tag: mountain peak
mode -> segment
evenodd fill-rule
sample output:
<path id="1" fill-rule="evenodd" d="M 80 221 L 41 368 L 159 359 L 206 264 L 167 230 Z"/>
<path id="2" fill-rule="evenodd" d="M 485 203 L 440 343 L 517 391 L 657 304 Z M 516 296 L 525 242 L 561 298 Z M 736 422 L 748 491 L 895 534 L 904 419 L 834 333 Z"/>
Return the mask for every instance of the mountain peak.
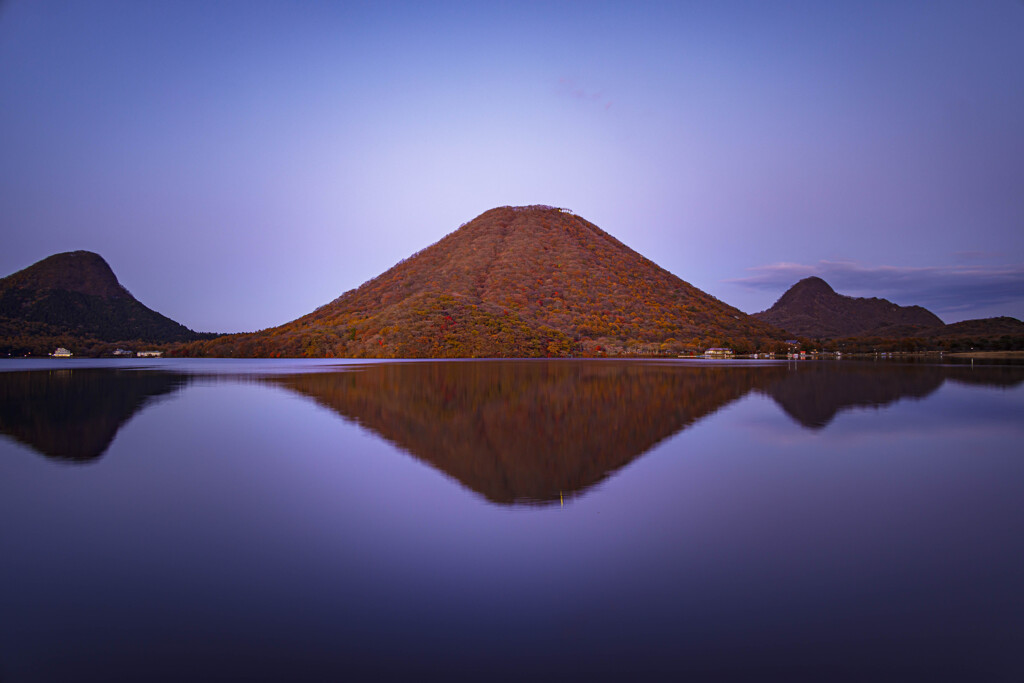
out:
<path id="1" fill-rule="evenodd" d="M 0 324 L 33 329 L 38 337 L 72 336 L 103 341 L 127 341 L 140 340 L 161 342 L 182 341 L 196 338 L 196 334 L 182 325 L 148 308 L 138 301 L 122 286 L 106 261 L 97 253 L 86 251 L 74 251 L 55 254 L 0 280 Z"/>
<path id="2" fill-rule="evenodd" d="M 800 280 L 788 289 L 773 306 L 770 310 L 775 310 L 779 307 L 791 307 L 796 306 L 802 308 L 813 306 L 815 301 L 839 296 L 827 282 L 820 277 L 812 276 Z"/>
<path id="3" fill-rule="evenodd" d="M 815 276 L 810 276 L 800 280 L 796 284 L 791 287 L 790 291 L 797 290 L 830 293 L 835 293 L 834 289 L 822 278 Z"/>
<path id="4" fill-rule="evenodd" d="M 202 345 L 204 353 L 240 355 L 282 354 L 393 357 L 535 356 L 618 353 L 650 355 L 719 346 L 751 346 L 780 338 L 781 332 L 759 322 L 671 274 L 588 221 L 566 209 L 543 205 L 496 207 L 485 212 L 376 277 L 305 316 L 273 330 Z"/>
<path id="5" fill-rule="evenodd" d="M 780 327 L 795 335 L 817 338 L 831 338 L 864 335 L 899 336 L 907 332 L 941 327 L 944 323 L 931 312 L 920 306 L 900 306 L 885 299 L 852 297 L 838 294 L 821 278 L 812 276 L 801 280 L 788 289 L 771 308 L 752 316 L 760 320 Z"/>
<path id="6" fill-rule="evenodd" d="M 6 278 L 16 287 L 43 290 L 60 290 L 107 298 L 131 298 L 131 294 L 120 284 L 112 269 L 100 255 L 93 252 L 81 250 L 54 254 Z"/>

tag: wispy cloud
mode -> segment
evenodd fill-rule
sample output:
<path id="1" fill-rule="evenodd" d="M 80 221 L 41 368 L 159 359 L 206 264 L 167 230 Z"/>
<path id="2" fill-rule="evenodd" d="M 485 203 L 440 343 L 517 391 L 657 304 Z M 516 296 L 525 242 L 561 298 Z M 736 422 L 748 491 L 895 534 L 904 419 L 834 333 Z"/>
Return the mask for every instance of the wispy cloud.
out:
<path id="1" fill-rule="evenodd" d="M 1000 254 L 984 251 L 959 251 L 952 254 L 953 258 L 960 263 L 971 263 L 981 261 L 998 261 Z"/>
<path id="2" fill-rule="evenodd" d="M 821 261 L 815 264 L 779 263 L 749 268 L 750 276 L 727 281 L 754 289 L 783 292 L 800 279 L 811 276 L 823 277 L 837 292 L 849 295 L 885 298 L 904 305 L 921 305 L 944 317 L 948 316 L 959 317 L 972 311 L 1004 308 L 1017 310 L 1024 306 L 1024 264 L 996 265 L 960 265 L 925 267 L 871 266 L 852 261 Z"/>
<path id="3" fill-rule="evenodd" d="M 559 95 L 593 103 L 607 110 L 612 106 L 612 100 L 605 96 L 604 92 L 600 90 L 591 90 L 584 87 L 575 80 L 575 79 L 564 77 L 558 79 L 558 91 Z"/>

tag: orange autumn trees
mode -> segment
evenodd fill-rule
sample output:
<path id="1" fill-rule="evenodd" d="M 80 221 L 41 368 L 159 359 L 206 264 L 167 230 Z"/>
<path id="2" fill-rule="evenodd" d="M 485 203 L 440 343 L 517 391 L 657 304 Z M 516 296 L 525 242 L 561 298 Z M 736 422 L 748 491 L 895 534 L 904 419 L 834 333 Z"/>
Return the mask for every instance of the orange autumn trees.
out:
<path id="1" fill-rule="evenodd" d="M 723 344 L 754 349 L 782 338 L 781 332 L 708 295 L 646 259 L 588 221 L 552 206 L 494 208 L 356 289 L 290 323 L 253 334 L 228 336 L 184 345 L 180 351 L 186 355 L 354 357 L 500 357 L 594 355 L 609 353 L 660 354 Z"/>

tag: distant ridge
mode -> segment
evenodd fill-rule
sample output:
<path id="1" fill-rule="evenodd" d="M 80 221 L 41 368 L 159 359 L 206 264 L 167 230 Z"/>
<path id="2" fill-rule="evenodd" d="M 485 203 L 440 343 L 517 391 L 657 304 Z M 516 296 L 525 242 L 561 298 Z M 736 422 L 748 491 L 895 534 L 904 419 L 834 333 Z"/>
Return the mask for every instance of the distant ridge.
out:
<path id="1" fill-rule="evenodd" d="M 875 335 L 889 337 L 911 336 L 942 328 L 945 323 L 934 314 L 921 306 L 900 306 L 885 299 L 851 297 L 836 293 L 829 284 L 819 277 L 808 277 L 796 283 L 768 310 L 753 314 L 756 319 L 777 326 L 796 336 L 812 338 L 833 338 Z"/>
<path id="2" fill-rule="evenodd" d="M 940 332 L 940 336 L 994 336 L 998 335 L 1019 336 L 1024 335 L 1024 322 L 1015 318 L 1006 316 L 992 318 L 967 320 L 945 325 Z"/>
<path id="3" fill-rule="evenodd" d="M 0 280 L 0 341 L 10 347 L 21 343 L 30 344 L 32 339 L 64 337 L 112 342 L 133 340 L 156 343 L 182 342 L 196 339 L 199 335 L 180 324 L 150 309 L 137 300 L 122 286 L 106 261 L 98 254 L 86 250 L 55 254 Z"/>
<path id="4" fill-rule="evenodd" d="M 565 209 L 538 205 L 522 207 L 500 207 L 487 211 L 433 245 L 409 257 L 382 274 L 291 323 L 253 334 L 228 336 L 188 345 L 182 350 L 185 354 L 227 356 L 485 357 L 568 356 L 578 354 L 626 353 L 653 354 L 727 346 L 751 349 L 784 338 L 781 332 L 696 288 L 648 260 L 590 222 Z"/>

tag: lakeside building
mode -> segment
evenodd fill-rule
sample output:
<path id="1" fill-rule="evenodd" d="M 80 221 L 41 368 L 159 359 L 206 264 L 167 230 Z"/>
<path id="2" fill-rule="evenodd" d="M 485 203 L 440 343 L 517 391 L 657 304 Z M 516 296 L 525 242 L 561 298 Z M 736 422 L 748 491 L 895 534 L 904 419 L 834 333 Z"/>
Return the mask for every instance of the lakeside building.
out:
<path id="1" fill-rule="evenodd" d="M 730 348 L 717 347 L 707 348 L 704 354 L 706 357 L 717 358 L 725 358 L 734 356 L 734 351 Z"/>
<path id="2" fill-rule="evenodd" d="M 152 357 L 157 358 L 162 357 L 163 351 L 140 351 L 136 353 L 136 357 L 141 358 L 148 358 Z"/>
<path id="3" fill-rule="evenodd" d="M 73 353 L 69 350 L 63 347 L 58 347 L 51 355 L 52 357 L 59 358 L 69 358 L 73 356 Z"/>

